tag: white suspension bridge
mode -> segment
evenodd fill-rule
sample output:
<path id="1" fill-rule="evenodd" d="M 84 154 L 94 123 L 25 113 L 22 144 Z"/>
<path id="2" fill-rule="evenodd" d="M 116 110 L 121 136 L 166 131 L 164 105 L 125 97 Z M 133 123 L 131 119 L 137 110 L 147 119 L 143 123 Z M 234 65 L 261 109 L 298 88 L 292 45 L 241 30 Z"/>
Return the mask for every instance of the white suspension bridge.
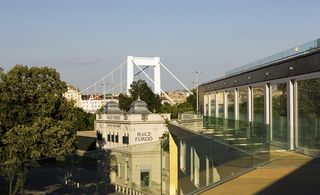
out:
<path id="1" fill-rule="evenodd" d="M 143 80 L 150 81 L 153 85 L 153 90 L 155 94 L 162 95 L 162 94 L 170 101 L 174 104 L 174 102 L 169 96 L 161 87 L 161 68 L 168 72 L 179 84 L 191 94 L 194 94 L 161 62 L 159 57 L 138 57 L 128 56 L 127 59 L 118 66 L 113 70 L 89 86 L 80 92 L 81 95 L 85 95 L 94 94 L 95 96 L 102 95 L 105 100 L 108 93 L 112 95 L 116 93 L 125 93 L 129 95 L 130 86 L 134 80 L 141 76 L 142 73 L 146 79 Z M 149 68 L 153 68 L 153 72 L 150 74 L 148 71 Z"/>

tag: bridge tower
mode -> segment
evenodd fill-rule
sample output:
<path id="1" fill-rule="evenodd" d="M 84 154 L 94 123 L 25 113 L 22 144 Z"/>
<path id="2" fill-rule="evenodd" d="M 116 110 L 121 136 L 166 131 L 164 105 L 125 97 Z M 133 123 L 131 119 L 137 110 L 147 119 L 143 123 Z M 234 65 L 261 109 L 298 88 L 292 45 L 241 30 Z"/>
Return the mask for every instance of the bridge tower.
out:
<path id="1" fill-rule="evenodd" d="M 148 67 L 153 67 L 154 71 L 154 78 L 152 81 L 154 85 L 154 93 L 160 95 L 161 91 L 161 85 L 160 68 L 161 64 L 160 63 L 160 58 L 158 57 L 138 57 L 128 56 L 127 59 L 127 93 L 129 96 L 129 90 L 134 78 L 134 66 L 136 66 L 139 70 L 145 74 L 146 74 L 142 68 L 141 67 L 141 66 Z"/>

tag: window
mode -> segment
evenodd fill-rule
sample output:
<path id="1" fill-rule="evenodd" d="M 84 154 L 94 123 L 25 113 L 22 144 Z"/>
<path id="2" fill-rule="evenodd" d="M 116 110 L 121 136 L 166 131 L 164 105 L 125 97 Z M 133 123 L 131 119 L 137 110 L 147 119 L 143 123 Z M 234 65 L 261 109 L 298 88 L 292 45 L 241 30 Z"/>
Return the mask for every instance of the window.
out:
<path id="1" fill-rule="evenodd" d="M 218 93 L 217 94 L 218 110 L 218 117 L 223 118 L 224 118 L 224 92 L 220 92 Z"/>
<path id="2" fill-rule="evenodd" d="M 184 172 L 185 174 L 186 172 L 186 144 L 182 141 L 180 141 L 180 170 Z"/>
<path id="3" fill-rule="evenodd" d="M 211 101 L 210 99 L 210 113 L 211 111 L 210 116 L 215 117 L 216 115 L 216 98 L 215 94 L 216 93 L 210 95 L 210 97 Z"/>
<path id="4" fill-rule="evenodd" d="M 115 142 L 118 143 L 119 141 L 119 137 L 118 132 L 115 137 Z"/>
<path id="5" fill-rule="evenodd" d="M 122 140 L 123 144 L 129 144 L 129 136 L 130 135 L 126 134 L 122 137 Z"/>
<path id="6" fill-rule="evenodd" d="M 98 131 L 96 132 L 97 138 L 98 141 L 102 141 L 102 134 Z"/>
<path id="7" fill-rule="evenodd" d="M 110 133 L 108 133 L 107 137 L 107 141 L 110 142 L 111 141 L 110 137 L 111 139 Z"/>
<path id="8" fill-rule="evenodd" d="M 150 185 L 150 172 L 148 171 L 141 171 L 140 174 L 140 181 L 141 187 L 149 187 Z"/>
<path id="9" fill-rule="evenodd" d="M 194 185 L 198 187 L 199 187 L 199 182 L 200 182 L 199 178 L 200 170 L 200 160 L 198 155 L 195 149 L 191 147 L 191 171 L 190 175 L 191 177 L 191 181 L 193 180 Z"/>
<path id="10" fill-rule="evenodd" d="M 239 89 L 239 119 L 241 122 L 247 122 L 248 120 L 248 89 L 246 88 L 242 88 L 244 89 Z M 244 124 L 247 125 L 246 123 Z"/>
<path id="11" fill-rule="evenodd" d="M 115 142 L 115 138 L 114 134 L 112 134 L 111 139 L 112 142 Z"/>
<path id="12" fill-rule="evenodd" d="M 287 143 L 288 132 L 287 109 L 287 84 L 285 83 L 280 83 L 271 86 L 272 102 L 272 115 L 271 119 L 272 121 L 271 125 L 272 135 L 272 140 L 284 143 Z"/>
<path id="13" fill-rule="evenodd" d="M 264 88 L 263 86 L 259 86 L 257 87 L 253 87 L 253 121 L 256 123 L 264 123 L 264 103 Z"/>
<path id="14" fill-rule="evenodd" d="M 235 119 L 235 92 L 233 91 L 228 91 L 226 92 L 227 94 L 227 107 L 228 119 Z"/>
<path id="15" fill-rule="evenodd" d="M 297 135 L 298 133 L 297 142 L 298 146 L 303 148 L 319 150 L 320 146 L 320 87 L 320 79 L 316 78 L 318 79 L 302 80 L 297 82 L 298 104 L 298 120 Z"/>

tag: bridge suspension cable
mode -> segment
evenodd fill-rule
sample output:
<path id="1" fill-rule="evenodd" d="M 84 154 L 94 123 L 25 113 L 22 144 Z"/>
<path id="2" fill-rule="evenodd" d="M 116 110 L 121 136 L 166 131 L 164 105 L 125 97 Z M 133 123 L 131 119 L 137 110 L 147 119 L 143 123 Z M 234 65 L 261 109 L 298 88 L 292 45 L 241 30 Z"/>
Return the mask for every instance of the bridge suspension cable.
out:
<path id="1" fill-rule="evenodd" d="M 127 61 L 126 60 L 122 63 L 116 68 L 105 76 L 100 79 L 88 87 L 81 91 L 79 92 L 82 93 L 87 90 L 94 86 L 102 81 L 104 82 L 104 78 L 105 80 L 108 76 L 112 75 L 113 78 L 113 73 L 119 69 L 124 65 L 125 65 Z"/>
<path id="2" fill-rule="evenodd" d="M 166 66 L 162 63 L 158 57 L 151 58 L 137 57 L 128 56 L 128 59 L 123 62 L 119 65 L 113 70 L 103 77 L 86 88 L 81 91 L 80 90 L 80 94 L 86 92 L 88 99 L 88 93 L 93 91 L 94 95 L 103 95 L 103 99 L 106 99 L 106 94 L 112 92 L 113 97 L 115 89 L 119 89 L 120 94 L 125 88 L 127 92 L 128 94 L 128 89 L 130 85 L 128 82 L 132 82 L 134 78 L 142 73 L 146 78 L 154 84 L 154 90 L 158 92 L 159 95 L 163 94 L 170 102 L 175 103 L 166 92 L 161 89 L 160 85 L 160 67 L 164 68 L 176 81 L 191 94 L 194 93 L 186 87 Z M 155 71 L 154 76 L 155 80 L 153 79 L 145 72 L 149 67 L 153 67 Z M 127 71 L 126 73 L 128 78 L 123 81 L 123 70 Z M 98 90 L 97 88 L 101 83 L 102 90 L 97 94 Z M 138 72 L 134 73 L 133 67 L 138 67 Z M 119 70 L 119 77 L 114 73 Z M 123 69 L 122 67 L 127 63 L 127 68 Z M 126 88 L 122 86 L 126 84 Z M 130 75 L 130 79 L 128 79 Z"/>

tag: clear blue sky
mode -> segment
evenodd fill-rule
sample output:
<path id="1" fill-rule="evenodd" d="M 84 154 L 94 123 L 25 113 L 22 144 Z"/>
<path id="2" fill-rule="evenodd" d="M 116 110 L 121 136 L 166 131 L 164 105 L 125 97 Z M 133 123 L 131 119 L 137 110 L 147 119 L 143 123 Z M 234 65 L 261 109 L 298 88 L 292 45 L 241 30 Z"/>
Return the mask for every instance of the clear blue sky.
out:
<path id="1" fill-rule="evenodd" d="M 58 0 L 52 1 L 46 0 L 29 0 L 27 1 L 0 1 L 0 66 L 8 70 L 16 64 L 25 64 L 31 66 L 37 66 L 48 65 L 57 69 L 65 81 L 82 89 L 112 70 L 130 55 L 137 56 L 159 56 L 162 62 L 190 87 L 192 86 L 193 76 L 192 72 L 196 70 L 201 72 L 200 81 L 204 82 L 224 75 L 225 71 L 235 68 L 255 60 L 320 37 L 319 12 L 320 0 L 263 0 L 223 0 L 219 1 L 211 0 L 206 1 L 144 0 L 103 0 L 99 1 L 77 0 Z M 164 75 L 162 83 L 165 89 L 180 88 L 178 84 L 174 83 Z"/>

